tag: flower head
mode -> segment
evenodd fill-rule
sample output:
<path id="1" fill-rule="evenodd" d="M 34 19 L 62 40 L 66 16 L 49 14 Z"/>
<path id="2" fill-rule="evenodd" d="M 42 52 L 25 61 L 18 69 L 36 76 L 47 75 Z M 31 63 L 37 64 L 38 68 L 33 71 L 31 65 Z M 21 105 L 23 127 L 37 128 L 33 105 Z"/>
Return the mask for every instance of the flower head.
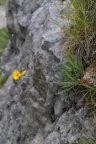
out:
<path id="1" fill-rule="evenodd" d="M 20 78 L 20 71 L 16 70 L 15 70 L 12 75 L 13 79 L 15 80 L 19 80 Z"/>
<path id="2" fill-rule="evenodd" d="M 13 79 L 16 80 L 18 80 L 22 77 L 20 76 L 24 76 L 26 74 L 26 70 L 25 70 L 21 72 L 17 70 L 15 70 L 12 74 Z"/>

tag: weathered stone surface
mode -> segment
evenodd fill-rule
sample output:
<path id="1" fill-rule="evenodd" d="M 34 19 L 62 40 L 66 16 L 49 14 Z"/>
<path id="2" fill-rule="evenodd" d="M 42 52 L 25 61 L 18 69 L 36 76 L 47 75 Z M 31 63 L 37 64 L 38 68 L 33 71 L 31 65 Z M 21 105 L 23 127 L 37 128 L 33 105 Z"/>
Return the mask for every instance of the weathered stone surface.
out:
<path id="1" fill-rule="evenodd" d="M 52 134 L 51 132 L 45 140 L 45 143 L 43 144 L 61 144 L 60 141 L 60 134 L 57 132 L 52 132 Z"/>
<path id="2" fill-rule="evenodd" d="M 42 136 L 43 135 L 37 134 L 35 138 L 33 140 L 31 144 L 44 144 L 44 140 Z"/>
<path id="3" fill-rule="evenodd" d="M 86 114 L 84 109 L 76 110 L 76 113 L 72 108 L 75 104 L 71 100 L 67 93 L 59 95 L 58 92 L 58 87 L 54 81 L 59 66 L 66 62 L 64 55 L 64 43 L 66 39 L 65 35 L 61 28 L 54 24 L 54 20 L 58 21 L 62 26 L 67 26 L 68 21 L 61 16 L 58 10 L 62 10 L 65 6 L 62 1 L 58 0 L 14 0 L 16 1 L 10 0 L 8 1 L 7 20 L 7 24 L 10 35 L 10 41 L 6 49 L 2 58 L 1 71 L 10 76 L 9 77 L 4 87 L 0 91 L 0 144 L 63 144 L 67 144 L 67 142 L 73 143 L 78 143 L 78 137 L 84 132 L 83 127 L 85 122 L 85 118 Z M 18 81 L 13 81 L 11 74 L 16 69 L 21 70 L 27 70 L 27 74 Z M 84 121 L 83 125 L 78 117 L 79 115 Z"/>

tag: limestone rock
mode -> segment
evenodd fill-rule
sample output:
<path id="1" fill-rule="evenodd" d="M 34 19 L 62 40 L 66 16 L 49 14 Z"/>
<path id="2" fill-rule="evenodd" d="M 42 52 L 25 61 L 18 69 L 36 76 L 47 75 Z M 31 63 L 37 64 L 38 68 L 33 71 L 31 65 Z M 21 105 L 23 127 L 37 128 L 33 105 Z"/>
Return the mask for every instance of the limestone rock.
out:
<path id="1" fill-rule="evenodd" d="M 82 117 L 85 113 L 83 109 L 79 110 L 77 108 L 75 113 L 72 109 L 73 105 L 70 100 L 68 94 L 58 94 L 58 87 L 55 83 L 56 74 L 58 70 L 58 67 L 66 62 L 64 55 L 64 43 L 66 39 L 65 33 L 54 23 L 54 19 L 63 26 L 68 26 L 68 21 L 61 16 L 60 11 L 66 6 L 62 1 L 58 0 L 12 0 L 8 0 L 7 17 L 7 24 L 8 30 L 10 34 L 10 41 L 7 48 L 6 48 L 1 61 L 1 71 L 8 75 L 9 77 L 6 83 L 2 89 L 0 89 L 0 144 L 63 144 L 67 144 L 67 142 L 73 143 L 77 143 L 80 133 L 80 131 L 76 128 L 79 127 L 82 135 L 84 123 L 82 125 L 78 119 L 79 114 L 83 119 L 85 123 L 85 115 Z M 20 71 L 27 70 L 26 75 L 21 77 L 20 81 L 13 81 L 11 73 L 16 69 Z"/>
<path id="2" fill-rule="evenodd" d="M 60 141 L 60 134 L 56 132 L 54 132 L 50 133 L 50 135 L 45 139 L 45 143 L 43 144 L 61 144 Z"/>
<path id="3" fill-rule="evenodd" d="M 32 144 L 44 144 L 44 140 L 42 136 L 43 135 L 37 134 L 36 136 L 31 143 Z"/>

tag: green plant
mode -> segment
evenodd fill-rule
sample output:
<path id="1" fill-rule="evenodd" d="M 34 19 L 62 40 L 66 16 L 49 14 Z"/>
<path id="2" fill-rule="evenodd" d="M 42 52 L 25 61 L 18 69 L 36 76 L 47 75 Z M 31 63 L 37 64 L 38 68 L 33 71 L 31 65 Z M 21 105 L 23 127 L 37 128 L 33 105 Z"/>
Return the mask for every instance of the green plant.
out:
<path id="1" fill-rule="evenodd" d="M 8 76 L 4 76 L 0 75 L 0 88 L 2 88 L 6 82 L 8 78 Z"/>
<path id="2" fill-rule="evenodd" d="M 85 40 L 85 41 L 91 37 L 91 36 L 93 37 L 96 33 L 96 21 L 95 17 L 96 18 L 95 14 L 96 14 L 95 4 L 95 0 L 86 0 L 88 1 L 82 0 L 72 0 L 71 7 L 69 11 L 68 9 L 66 13 L 64 10 L 64 12 L 62 11 L 63 16 L 67 18 L 69 21 L 69 26 L 68 31 L 67 31 L 69 35 L 71 35 L 75 38 L 80 42 L 83 40 Z"/>
<path id="3" fill-rule="evenodd" d="M 0 5 L 4 5 L 2 6 L 6 5 L 7 1 L 8 0 L 0 0 Z"/>
<path id="4" fill-rule="evenodd" d="M 56 83 L 61 86 L 61 89 L 63 89 L 59 92 L 63 92 L 71 90 L 71 91 L 75 92 L 76 96 L 78 93 L 78 89 L 80 94 L 81 92 L 82 94 L 82 98 L 89 99 L 87 100 L 92 102 L 91 108 L 92 106 L 96 107 L 96 89 L 95 85 L 94 87 L 88 83 L 87 84 L 87 80 L 85 81 L 84 79 L 86 75 L 86 72 L 84 72 L 84 68 L 82 62 L 79 58 L 78 55 L 76 55 L 74 54 L 72 49 L 68 49 L 70 50 L 68 51 L 66 56 L 67 62 L 65 65 L 60 67 L 58 74 L 60 78 L 59 80 L 56 80 Z M 90 75 L 89 71 L 87 71 L 87 74 L 89 77 Z M 88 70 L 89 70 L 91 70 L 89 66 Z M 91 81 L 91 77 L 90 77 L 90 81 Z M 96 71 L 96 68 L 95 69 Z"/>
<path id="5" fill-rule="evenodd" d="M 96 143 L 96 139 L 91 139 L 93 138 L 89 139 L 81 138 L 80 140 L 80 144 L 95 144 Z"/>
<path id="6" fill-rule="evenodd" d="M 72 46 L 75 52 L 76 53 L 79 49 L 79 53 L 85 64 L 89 64 L 90 62 L 94 61 L 96 53 L 94 53 L 96 46 L 96 10 L 95 6 L 96 4 L 95 0 L 72 0 L 70 9 L 65 10 L 60 13 L 69 20 L 69 26 L 66 28 L 59 26 L 67 33 L 68 37 L 72 37 L 71 38 L 70 46 L 68 42 L 68 47 Z"/>
<path id="7" fill-rule="evenodd" d="M 70 5 L 70 9 L 69 9 L 61 11 L 62 16 L 66 17 L 69 21 L 69 25 L 66 27 L 62 27 L 59 23 L 54 20 L 54 23 L 60 27 L 68 36 L 67 41 L 65 45 L 68 49 L 67 50 L 71 47 L 71 51 L 69 50 L 66 57 L 67 59 L 67 63 L 63 66 L 60 69 L 58 75 L 62 78 L 56 82 L 62 87 L 63 91 L 69 90 L 69 89 L 73 90 L 77 93 L 78 89 L 80 94 L 81 91 L 83 93 L 83 97 L 90 97 L 93 104 L 96 106 L 96 87 L 93 83 L 95 83 L 95 75 L 96 69 L 93 64 L 96 59 L 96 34 L 96 7 L 95 9 L 96 4 L 95 0 L 72 0 Z M 87 67 L 88 69 L 88 75 L 90 76 L 90 80 L 87 76 Z M 90 72 L 93 68 L 94 70 L 94 72 L 92 73 Z M 92 81 L 93 82 L 91 85 L 91 79 Z M 92 64 L 92 67 L 89 66 Z M 86 76 L 86 80 L 84 79 Z"/>
<path id="8" fill-rule="evenodd" d="M 62 27 L 59 23 L 54 20 L 54 23 L 60 27 L 67 34 L 68 38 L 67 39 L 67 43 L 63 46 L 66 48 L 67 46 L 67 57 L 66 55 L 67 63 L 63 66 L 61 66 L 58 73 L 59 77 L 56 81 L 56 82 L 60 87 L 62 90 L 58 92 L 61 93 L 68 91 L 72 96 L 72 92 L 79 100 L 84 98 L 85 102 L 85 107 L 89 116 L 89 112 L 92 117 L 96 112 L 96 84 L 95 86 L 96 80 L 96 62 L 95 64 L 96 56 L 96 10 L 95 5 L 96 7 L 96 1 L 94 0 L 72 0 L 72 7 L 68 10 L 67 8 L 67 11 L 62 11 L 61 14 L 69 20 L 69 25 L 66 27 Z M 94 144 L 96 143 L 96 139 L 89 139 L 81 138 L 80 144 Z"/>
<path id="9" fill-rule="evenodd" d="M 0 56 L 1 56 L 4 50 L 4 49 L 6 46 L 8 42 L 9 36 L 6 28 L 2 28 L 1 30 L 0 28 Z"/>
<path id="10" fill-rule="evenodd" d="M 55 21 L 57 25 L 59 25 L 63 30 L 67 32 L 67 34 L 71 35 L 72 36 L 80 42 L 83 40 L 86 40 L 86 37 L 87 35 L 89 39 L 90 37 L 95 35 L 96 33 L 96 14 L 95 16 L 96 12 L 95 5 L 95 0 L 70 0 L 72 1 L 66 4 L 67 6 L 63 9 L 65 10 L 60 11 L 57 7 L 56 5 L 55 5 L 58 10 L 65 19 L 65 17 L 67 18 L 69 22 L 68 29 L 66 28 L 68 27 L 65 28 L 62 26 L 56 21 Z"/>
<path id="11" fill-rule="evenodd" d="M 72 49 L 70 49 L 67 53 L 66 60 L 67 58 L 67 63 L 63 66 L 61 66 L 59 71 L 58 74 L 61 78 L 61 80 L 57 80 L 57 82 L 62 88 L 68 90 L 66 89 L 70 89 L 74 87 L 75 86 L 80 85 L 80 78 L 82 77 L 83 73 L 83 66 L 82 61 L 78 59 L 78 56 L 74 57 L 74 55 Z"/>

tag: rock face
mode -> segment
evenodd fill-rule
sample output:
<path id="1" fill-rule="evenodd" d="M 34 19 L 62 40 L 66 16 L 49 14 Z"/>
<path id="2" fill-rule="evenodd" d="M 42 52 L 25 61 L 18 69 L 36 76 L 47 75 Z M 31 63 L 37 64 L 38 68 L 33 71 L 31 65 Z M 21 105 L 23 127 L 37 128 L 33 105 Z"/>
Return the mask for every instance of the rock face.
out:
<path id="1" fill-rule="evenodd" d="M 5 85 L 0 91 L 0 144 L 66 144 L 69 142 L 74 144 L 78 143 L 78 139 L 83 132 L 84 124 L 88 122 L 88 126 L 90 121 L 85 119 L 86 113 L 84 108 L 80 108 L 76 109 L 76 112 L 73 108 L 72 110 L 73 104 L 72 100 L 68 96 L 68 94 L 57 94 L 58 90 L 58 86 L 54 83 L 54 79 L 59 66 L 67 61 L 64 56 L 64 43 L 66 39 L 65 35 L 61 28 L 57 26 L 55 21 L 57 21 L 60 25 L 64 26 L 68 26 L 68 21 L 61 17 L 59 10 L 61 11 L 65 6 L 65 2 L 58 0 L 8 0 L 7 21 L 7 25 L 10 35 L 10 41 L 7 48 L 5 50 L 2 60 L 1 70 L 7 75 L 10 75 Z M 11 73 L 16 69 L 21 70 L 27 70 L 26 76 L 22 76 L 20 80 L 15 82 L 12 78 Z M 84 123 L 81 123 L 82 120 Z"/>

